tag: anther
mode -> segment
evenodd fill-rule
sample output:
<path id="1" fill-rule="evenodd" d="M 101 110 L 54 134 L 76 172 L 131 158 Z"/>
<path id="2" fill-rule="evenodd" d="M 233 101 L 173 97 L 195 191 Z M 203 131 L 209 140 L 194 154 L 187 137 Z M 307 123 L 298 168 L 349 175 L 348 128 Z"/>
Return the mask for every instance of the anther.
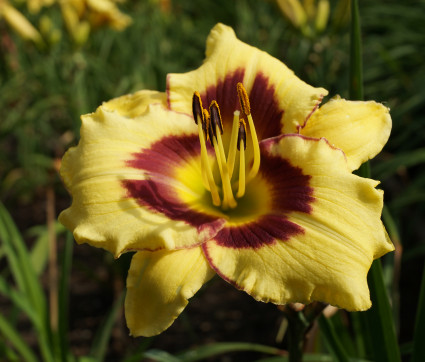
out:
<path id="1" fill-rule="evenodd" d="M 196 115 L 196 120 L 199 117 L 200 122 L 196 122 L 198 126 L 198 131 L 199 139 L 201 147 L 201 164 L 203 181 L 205 186 L 211 193 L 213 204 L 216 206 L 220 206 L 221 202 L 217 187 L 215 183 L 206 147 L 206 127 L 208 127 L 209 117 L 208 111 L 202 108 L 202 104 L 199 95 L 196 91 L 193 98 L 194 99 L 193 104 L 194 115 Z M 200 108 L 199 107 L 195 104 L 199 104 Z M 196 113 L 199 111 L 200 109 L 200 113 Z"/>
<path id="2" fill-rule="evenodd" d="M 192 108 L 194 120 L 197 125 L 198 123 L 198 116 L 201 121 L 202 121 L 203 117 L 203 112 L 202 103 L 200 95 L 197 91 L 195 91 L 193 97 Z"/>
<path id="3" fill-rule="evenodd" d="M 242 83 L 238 82 L 240 83 L 237 83 L 237 92 L 238 94 L 241 107 L 243 113 L 247 116 L 251 114 L 250 109 L 250 104 L 248 96 L 246 91 Z"/>
<path id="4" fill-rule="evenodd" d="M 243 141 L 243 145 L 245 150 L 246 148 L 246 125 L 244 121 L 245 120 L 240 120 L 239 124 L 239 128 L 237 144 L 237 148 L 240 152 L 240 149 L 241 141 Z"/>
<path id="5" fill-rule="evenodd" d="M 211 122 L 213 124 L 213 128 L 215 132 L 215 125 L 219 125 L 218 126 L 220 130 L 220 134 L 223 134 L 223 127 L 222 120 L 219 108 L 217 103 L 215 100 L 211 102 L 210 108 L 210 112 Z"/>

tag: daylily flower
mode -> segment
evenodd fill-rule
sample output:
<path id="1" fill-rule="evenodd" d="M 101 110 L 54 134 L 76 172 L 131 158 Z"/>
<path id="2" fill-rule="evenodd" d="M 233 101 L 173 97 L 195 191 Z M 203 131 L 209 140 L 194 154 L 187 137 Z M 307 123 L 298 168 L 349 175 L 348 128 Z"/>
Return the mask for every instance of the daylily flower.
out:
<path id="1" fill-rule="evenodd" d="M 171 325 L 200 287 L 216 274 L 260 301 L 281 305 L 292 302 L 322 301 L 351 311 L 368 309 L 371 305 L 366 277 L 372 261 L 394 249 L 380 220 L 384 192 L 375 188 L 379 182 L 355 176 L 352 172 L 363 162 L 379 153 L 389 136 L 391 121 L 387 108 L 374 102 L 357 102 L 335 99 L 318 108 L 326 90 L 312 87 L 301 81 L 282 63 L 269 55 L 238 40 L 231 28 L 218 23 L 212 30 L 207 41 L 206 60 L 200 68 L 189 73 L 168 75 L 166 93 L 145 90 L 106 102 L 93 113 L 82 116 L 81 140 L 78 146 L 70 149 L 63 158 L 61 175 L 73 198 L 72 206 L 60 215 L 61 222 L 73 231 L 76 241 L 104 248 L 118 257 L 124 252 L 135 251 L 128 275 L 125 307 L 127 323 L 132 335 L 150 336 L 160 333 Z"/>
<path id="2" fill-rule="evenodd" d="M 116 4 L 117 0 L 60 0 L 60 4 L 63 18 L 65 22 L 67 29 L 77 44 L 83 44 L 87 39 L 91 29 L 104 26 L 108 26 L 116 30 L 121 31 L 123 30 L 132 23 L 131 17 L 121 12 Z"/>
<path id="3" fill-rule="evenodd" d="M 338 28 L 347 23 L 350 12 L 350 0 L 340 0 L 334 5 L 331 13 L 331 8 L 329 0 L 305 0 L 301 2 L 300 0 L 276 0 L 276 2 L 283 14 L 295 28 L 300 30 L 305 37 L 314 37 L 322 33 L 326 30 L 330 18 L 332 18 L 332 25 L 337 28 Z"/>

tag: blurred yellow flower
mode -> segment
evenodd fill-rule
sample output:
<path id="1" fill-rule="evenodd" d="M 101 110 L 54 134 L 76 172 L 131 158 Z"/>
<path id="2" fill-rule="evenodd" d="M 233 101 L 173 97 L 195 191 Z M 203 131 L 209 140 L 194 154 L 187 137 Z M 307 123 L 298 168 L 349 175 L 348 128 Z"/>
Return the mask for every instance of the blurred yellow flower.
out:
<path id="1" fill-rule="evenodd" d="M 304 36 L 311 37 L 323 32 L 326 28 L 330 18 L 330 4 L 329 0 L 276 0 L 279 7 L 286 18 L 291 22 L 293 26 L 301 31 Z M 334 24 L 342 24 L 348 17 L 350 0 L 339 0 L 334 11 Z"/>
<path id="2" fill-rule="evenodd" d="M 41 44 L 43 41 L 41 36 L 37 29 L 33 26 L 27 18 L 20 12 L 9 2 L 5 0 L 0 0 L 0 19 L 3 18 L 9 26 L 17 32 L 23 39 L 33 41 L 34 43 Z"/>
<path id="3" fill-rule="evenodd" d="M 32 14 L 39 14 L 42 7 L 48 7 L 56 5 L 60 7 L 65 25 L 73 41 L 80 45 L 86 42 L 92 29 L 107 26 L 119 31 L 123 30 L 132 22 L 131 17 L 122 13 L 119 9 L 116 4 L 119 0 L 25 0 L 28 10 Z M 0 19 L 3 18 L 8 24 L 13 29 L 23 38 L 34 42 L 40 45 L 43 44 L 43 37 L 49 44 L 56 43 L 61 37 L 60 30 L 54 27 L 53 23 L 47 14 L 43 13 L 39 20 L 40 31 L 21 13 L 11 1 L 5 0 L 0 0 Z"/>
<path id="4" fill-rule="evenodd" d="M 120 12 L 114 0 L 61 0 L 60 2 L 65 22 L 70 33 L 74 35 L 79 32 L 81 32 L 80 28 L 82 24 L 90 24 L 90 27 L 94 28 L 104 26 L 109 26 L 116 30 L 122 30 L 132 23 L 131 17 Z"/>
<path id="5" fill-rule="evenodd" d="M 91 28 L 97 28 L 103 26 L 107 26 L 120 31 L 125 29 L 132 22 L 131 17 L 122 13 L 116 5 L 116 1 L 112 0 L 60 0 L 60 4 L 62 11 L 63 18 L 67 28 L 73 39 L 78 44 L 83 44 L 88 38 Z"/>
<path id="6" fill-rule="evenodd" d="M 52 5 L 52 4 L 56 2 L 56 0 L 26 0 L 28 9 L 30 13 L 35 14 L 39 12 L 42 7 L 48 7 Z"/>

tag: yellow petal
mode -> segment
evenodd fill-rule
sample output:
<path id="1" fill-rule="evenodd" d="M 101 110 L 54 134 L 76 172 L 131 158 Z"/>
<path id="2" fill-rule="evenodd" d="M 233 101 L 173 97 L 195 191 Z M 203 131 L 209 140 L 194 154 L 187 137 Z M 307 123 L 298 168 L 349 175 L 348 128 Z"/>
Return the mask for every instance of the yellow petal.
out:
<path id="1" fill-rule="evenodd" d="M 155 91 L 149 90 L 142 90 L 135 93 L 126 95 L 119 97 L 113 99 L 109 101 L 102 104 L 102 108 L 112 111 L 116 110 L 120 115 L 130 118 L 134 118 L 140 116 L 146 112 L 149 105 L 154 104 L 158 104 L 166 106 L 166 94 L 162 92 Z"/>
<path id="2" fill-rule="evenodd" d="M 125 97 L 122 104 L 118 99 L 98 108 L 96 112 L 82 117 L 81 139 L 78 146 L 70 149 L 65 155 L 62 162 L 61 175 L 65 184 L 73 198 L 72 206 L 60 214 L 60 221 L 73 232 L 77 242 L 81 243 L 85 242 L 109 250 L 116 256 L 129 249 L 142 249 L 155 250 L 159 248 L 175 249 L 194 245 L 201 242 L 197 228 L 182 220 L 172 220 L 163 213 L 141 204 L 139 199 L 132 197 L 123 185 L 126 180 L 145 180 L 150 177 L 140 170 L 127 163 L 133 159 L 135 154 L 147 149 L 155 142 L 171 135 L 192 135 L 196 140 L 197 130 L 192 118 L 170 111 L 159 105 L 152 105 L 141 117 L 129 118 L 119 115 L 122 110 L 116 111 L 109 110 L 128 102 L 132 105 L 131 97 Z M 181 188 L 188 187 L 182 182 L 169 177 L 161 181 L 175 193 Z M 167 155 L 155 154 L 167 161 Z M 129 114 L 143 110 L 136 107 Z M 167 212 L 166 204 L 163 211 Z M 154 157 L 150 162 L 155 163 Z"/>
<path id="3" fill-rule="evenodd" d="M 253 111 L 263 108 L 265 113 L 269 112 L 269 107 L 276 108 L 276 113 L 280 114 L 280 124 L 277 128 L 286 133 L 292 133 L 297 130 L 297 126 L 302 125 L 309 114 L 320 102 L 323 96 L 328 93 L 325 89 L 311 87 L 302 81 L 280 61 L 266 53 L 244 43 L 237 39 L 233 30 L 229 27 L 218 23 L 211 31 L 207 41 L 206 58 L 202 66 L 196 70 L 183 74 L 169 74 L 167 80 L 168 101 L 171 109 L 191 115 L 191 100 L 194 91 L 198 91 L 201 95 L 205 94 L 207 99 L 211 95 L 222 99 L 217 99 L 220 107 L 228 117 L 224 117 L 223 122 L 231 122 L 233 118 L 233 112 L 238 106 L 238 99 L 236 93 L 236 85 L 238 81 L 243 83 L 249 95 Z M 265 92 L 268 99 L 263 98 Z"/>
<path id="4" fill-rule="evenodd" d="M 139 252 L 133 256 L 127 279 L 127 291 L 125 303 L 125 312 L 127 323 L 132 336 L 152 336 L 160 333 L 169 327 L 180 314 L 188 303 L 188 299 L 192 297 L 203 285 L 216 274 L 209 266 L 199 247 L 175 251 Z"/>
<path id="5" fill-rule="evenodd" d="M 380 104 L 373 101 L 364 102 L 358 101 L 349 101 L 342 99 L 332 99 L 315 112 L 299 132 L 304 135 L 318 138 L 323 137 L 337 147 L 342 149 L 346 155 L 349 168 L 353 170 L 357 169 L 362 163 L 372 158 L 378 154 L 386 143 L 390 135 L 392 123 L 388 108 Z"/>
<path id="6" fill-rule="evenodd" d="M 210 264 L 220 276 L 251 295 L 258 300 L 280 304 L 292 302 L 308 303 L 314 301 L 321 301 L 350 310 L 364 310 L 370 307 L 370 300 L 367 282 L 367 273 L 373 260 L 394 249 L 380 220 L 382 205 L 382 191 L 374 189 L 378 182 L 353 175 L 347 167 L 344 155 L 340 150 L 331 147 L 325 140 L 310 139 L 295 135 L 288 135 L 276 140 L 267 141 L 266 147 L 271 155 L 286 159 L 292 166 L 300 168 L 304 174 L 310 176 L 309 185 L 312 189 L 311 211 L 298 211 L 281 214 L 301 230 L 288 233 L 289 237 L 285 240 L 269 241 L 260 246 L 256 238 L 256 230 L 246 230 L 235 235 L 254 238 L 239 244 L 246 247 L 224 247 L 218 238 L 223 229 L 215 239 L 202 245 Z M 275 231 L 263 231 L 272 235 Z"/>

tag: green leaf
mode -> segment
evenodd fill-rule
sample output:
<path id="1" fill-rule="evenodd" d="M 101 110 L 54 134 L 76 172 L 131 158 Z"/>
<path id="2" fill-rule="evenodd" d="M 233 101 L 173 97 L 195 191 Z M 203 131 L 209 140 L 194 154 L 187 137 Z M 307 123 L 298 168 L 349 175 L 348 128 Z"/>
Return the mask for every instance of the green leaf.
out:
<path id="1" fill-rule="evenodd" d="M 210 345 L 202 346 L 178 354 L 179 359 L 188 362 L 201 360 L 207 358 L 221 354 L 226 353 L 241 351 L 259 352 L 268 354 L 277 355 L 282 355 L 286 353 L 278 348 L 257 344 L 237 342 L 230 342 L 226 343 L 224 342 L 222 343 L 215 343 Z"/>
<path id="2" fill-rule="evenodd" d="M 44 360 L 48 362 L 53 361 L 51 334 L 48 317 L 46 300 L 40 283 L 32 265 L 29 253 L 22 237 L 15 225 L 11 217 L 1 202 L 0 204 L 0 236 L 12 274 L 18 286 L 18 290 L 26 296 L 31 307 L 34 311 L 34 315 L 39 317 L 32 321 L 38 332 L 38 339 Z"/>
<path id="3" fill-rule="evenodd" d="M 47 264 L 49 253 L 49 246 L 48 231 L 46 226 L 42 226 L 41 228 L 33 229 L 39 234 L 32 249 L 30 254 L 32 263 L 35 271 L 38 276 L 44 271 Z M 62 233 L 66 230 L 64 226 L 58 222 L 55 222 L 55 228 L 56 234 Z"/>
<path id="4" fill-rule="evenodd" d="M 222 343 L 216 343 L 204 346 L 200 346 L 178 354 L 175 356 L 161 350 L 152 349 L 143 353 L 143 357 L 153 359 L 154 361 L 167 362 L 190 362 L 197 361 L 216 356 L 220 354 L 242 351 L 258 352 L 267 354 L 278 355 L 282 360 L 286 360 L 286 352 L 277 348 L 258 344 L 239 342 L 224 342 Z"/>
<path id="5" fill-rule="evenodd" d="M 373 350 L 374 357 L 374 361 L 381 362 L 401 362 L 399 349 L 394 325 L 392 312 L 386 288 L 384 284 L 382 268 L 380 260 L 375 260 L 372 265 L 368 275 L 368 282 L 370 289 L 372 304 L 372 308 L 365 312 L 360 313 L 365 318 L 369 336 Z"/>
<path id="6" fill-rule="evenodd" d="M 28 299 L 26 295 L 15 289 L 10 286 L 3 277 L 0 277 L 0 293 L 5 296 L 8 297 L 15 307 L 16 307 L 28 316 L 33 323 L 37 323 L 38 317 L 34 310 L 29 303 Z"/>
<path id="7" fill-rule="evenodd" d="M 326 345 L 334 359 L 340 362 L 348 362 L 349 358 L 338 336 L 335 331 L 335 329 L 331 320 L 323 316 L 323 313 L 318 319 L 320 329 L 324 337 Z"/>
<path id="8" fill-rule="evenodd" d="M 389 160 L 382 161 L 378 164 L 374 166 L 373 172 L 375 177 L 381 180 L 384 180 L 395 174 L 400 168 L 404 168 L 414 166 L 425 163 L 425 148 L 420 148 L 415 150 L 395 155 Z"/>
<path id="9" fill-rule="evenodd" d="M 351 13 L 350 45 L 350 62 L 349 89 L 350 99 L 355 100 L 363 100 L 363 77 L 362 54 L 362 45 L 359 8 L 358 5 L 358 0 L 352 0 Z"/>
<path id="10" fill-rule="evenodd" d="M 151 359 L 154 361 L 163 362 L 179 362 L 183 361 L 181 358 L 175 357 L 167 352 L 165 351 L 153 349 L 143 353 L 143 357 Z"/>
<path id="11" fill-rule="evenodd" d="M 69 325 L 68 315 L 69 305 L 69 281 L 71 272 L 74 241 L 72 233 L 68 231 L 66 235 L 63 256 L 60 264 L 61 268 L 58 291 L 59 289 L 58 302 L 58 336 L 62 360 L 65 360 L 69 352 L 68 331 Z"/>
<path id="12" fill-rule="evenodd" d="M 125 296 L 125 292 L 122 292 L 115 302 L 113 306 L 108 314 L 104 323 L 100 326 L 98 331 L 96 335 L 92 346 L 90 355 L 94 357 L 97 360 L 101 361 L 103 360 L 107 350 L 109 340 L 111 336 L 113 326 L 117 317 L 119 311 L 122 307 L 124 302 Z"/>
<path id="13" fill-rule="evenodd" d="M 367 333 L 372 347 L 375 361 L 391 362 L 392 361 L 400 361 L 400 355 L 393 321 L 393 317 L 386 289 L 384 284 L 382 268 L 381 264 L 379 260 L 375 260 L 372 265 L 368 275 L 368 282 L 370 289 L 372 304 L 372 308 L 360 315 L 363 320 L 362 326 L 368 325 Z M 350 38 L 350 99 L 363 100 L 363 79 L 362 56 L 360 18 L 358 0 L 352 0 L 351 13 L 352 11 Z M 360 167 L 358 174 L 363 177 L 370 177 L 370 167 L 368 162 Z"/>
<path id="14" fill-rule="evenodd" d="M 413 353 L 412 357 L 411 362 L 421 362 L 425 361 L 425 308 L 425 267 L 424 270 L 422 280 L 419 301 L 417 310 L 416 315 L 416 321 L 414 334 L 413 349 Z"/>
<path id="15" fill-rule="evenodd" d="M 35 355 L 31 350 L 29 346 L 23 341 L 19 334 L 7 320 L 0 314 L 0 332 L 6 340 L 7 339 L 26 362 L 37 362 L 38 358 Z"/>

